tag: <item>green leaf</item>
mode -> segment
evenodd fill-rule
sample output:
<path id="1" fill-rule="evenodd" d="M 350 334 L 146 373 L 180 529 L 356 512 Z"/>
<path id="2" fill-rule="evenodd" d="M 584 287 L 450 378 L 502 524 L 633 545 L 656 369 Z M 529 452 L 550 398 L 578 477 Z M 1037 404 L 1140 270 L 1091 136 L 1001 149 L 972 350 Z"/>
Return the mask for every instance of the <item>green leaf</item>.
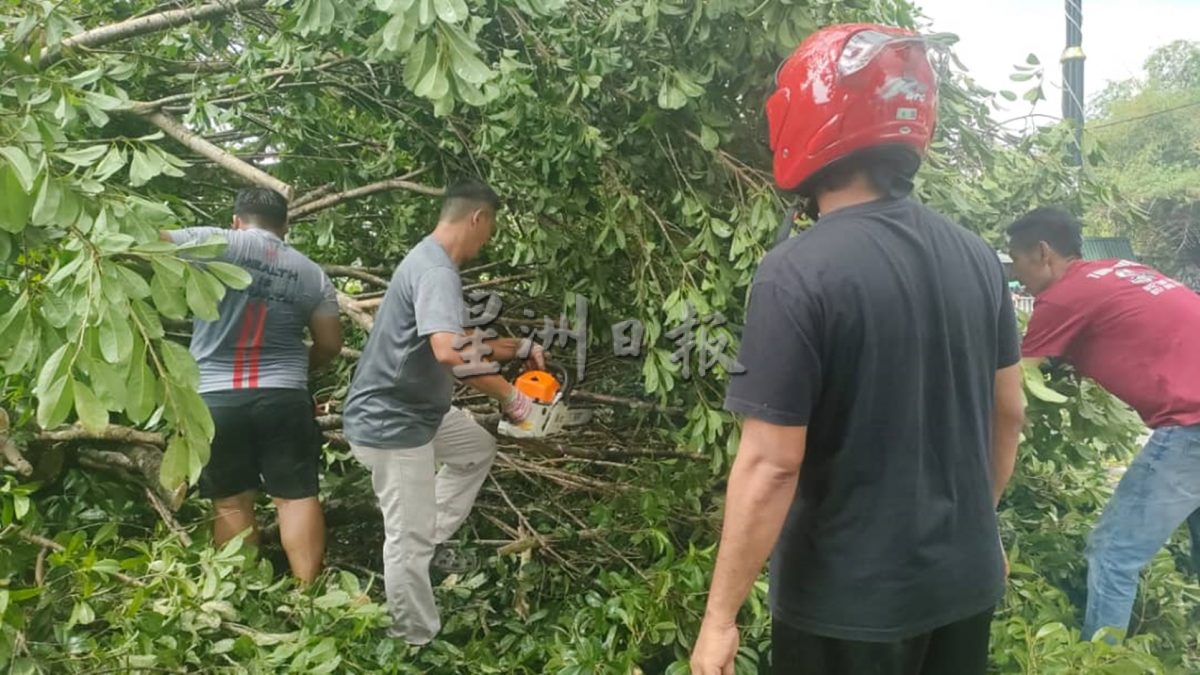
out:
<path id="1" fill-rule="evenodd" d="M 1002 97 L 1009 101 L 1016 101 L 1018 97 L 1015 93 L 1009 90 L 1001 90 L 999 93 Z"/>
<path id="2" fill-rule="evenodd" d="M 95 359 L 89 366 L 89 378 L 95 394 L 104 408 L 111 411 L 120 412 L 124 410 L 128 399 L 127 380 L 125 376 L 125 369 Z"/>
<path id="3" fill-rule="evenodd" d="M 706 125 L 701 126 L 700 140 L 701 146 L 708 151 L 714 150 L 718 147 L 720 140 L 719 136 L 716 131 Z"/>
<path id="4" fill-rule="evenodd" d="M 205 321 L 216 321 L 219 317 L 218 304 L 225 290 L 214 277 L 200 270 L 192 268 L 188 270 L 186 285 L 186 301 L 195 316 Z"/>
<path id="5" fill-rule="evenodd" d="M 14 324 L 14 320 L 23 313 L 28 306 L 28 296 L 22 293 L 8 310 L 0 318 L 0 337 L 7 337 L 9 330 Z M 0 345 L 2 345 L 8 340 L 4 340 Z"/>
<path id="6" fill-rule="evenodd" d="M 1035 66 L 1040 65 L 1040 61 L 1037 56 L 1033 53 L 1029 53 L 1027 56 L 1026 61 L 1027 64 Z"/>
<path id="7" fill-rule="evenodd" d="M 145 344 L 139 340 L 131 358 L 129 373 L 126 385 L 126 413 L 135 424 L 143 424 L 153 412 L 156 406 L 156 383 L 146 361 L 146 349 Z"/>
<path id="8" fill-rule="evenodd" d="M 127 159 L 124 150 L 114 145 L 109 148 L 106 155 L 93 170 L 92 177 L 99 181 L 105 181 L 126 165 Z"/>
<path id="9" fill-rule="evenodd" d="M 17 233 L 22 232 L 28 223 L 34 200 L 22 189 L 19 178 L 15 170 L 8 166 L 0 166 L 0 193 L 3 197 L 0 201 L 0 228 L 8 232 Z"/>
<path id="10" fill-rule="evenodd" d="M 34 394 L 39 397 L 49 389 L 53 383 L 62 378 L 66 373 L 66 367 L 65 356 L 70 344 L 63 344 L 48 358 L 41 368 L 35 385 Z"/>
<path id="11" fill-rule="evenodd" d="M 179 486 L 188 482 L 189 448 L 182 435 L 176 434 L 170 440 L 164 453 L 160 469 L 160 483 L 169 490 L 174 490 Z"/>
<path id="12" fill-rule="evenodd" d="M 434 5 L 438 18 L 445 23 L 454 24 L 465 20 L 469 15 L 467 8 L 463 0 L 434 0 Z"/>
<path id="13" fill-rule="evenodd" d="M 187 312 L 187 304 L 184 297 L 183 284 L 175 280 L 168 280 L 166 275 L 160 272 L 156 272 L 150 283 L 151 296 L 158 311 L 168 318 L 177 319 L 185 319 Z"/>
<path id="14" fill-rule="evenodd" d="M 115 311 L 104 312 L 99 328 L 99 341 L 102 357 L 109 363 L 115 364 L 123 361 L 129 357 L 132 351 L 133 343 L 133 336 L 132 329 L 126 317 L 121 316 Z"/>
<path id="15" fill-rule="evenodd" d="M 1068 401 L 1067 397 L 1048 387 L 1045 383 L 1044 377 L 1039 368 L 1023 361 L 1022 366 L 1025 387 L 1035 397 L 1046 402 L 1060 404 Z"/>
<path id="16" fill-rule="evenodd" d="M 173 395 L 182 417 L 182 425 L 193 442 L 204 440 L 205 446 L 201 452 L 201 458 L 205 463 L 208 459 L 208 451 L 207 442 L 211 441 L 214 436 L 215 429 L 211 414 L 202 397 L 195 391 L 195 387 L 180 387 Z"/>
<path id="17" fill-rule="evenodd" d="M 221 282 L 227 286 L 234 289 L 243 289 L 249 286 L 253 279 L 251 275 L 244 269 L 236 265 L 220 262 L 209 262 L 205 264 L 206 270 L 211 273 Z"/>
<path id="18" fill-rule="evenodd" d="M 58 158 L 79 167 L 85 167 L 90 166 L 94 163 L 109 150 L 108 145 L 98 144 L 67 151 L 55 153 Z"/>
<path id="19" fill-rule="evenodd" d="M 55 224 L 54 219 L 59 209 L 61 191 L 56 182 L 48 177 L 44 177 L 36 198 L 31 215 L 33 225 L 44 226 Z"/>
<path id="20" fill-rule="evenodd" d="M 38 395 L 38 405 L 36 417 L 39 426 L 45 429 L 50 429 L 61 425 L 67 417 L 71 409 L 73 401 L 72 379 L 67 376 L 63 376 L 51 384 L 43 395 Z"/>
<path id="21" fill-rule="evenodd" d="M 199 372 L 198 367 L 194 359 L 187 349 L 176 343 L 169 340 L 164 340 L 159 343 L 163 366 L 166 371 L 163 375 L 182 386 L 193 390 L 199 386 Z"/>
<path id="22" fill-rule="evenodd" d="M 122 265 L 118 265 L 117 268 L 123 289 L 126 295 L 132 299 L 141 299 L 149 296 L 151 292 L 149 285 L 143 277 L 135 271 Z"/>
<path id="23" fill-rule="evenodd" d="M 28 157 L 24 152 L 17 148 L 3 145 L 0 149 L 0 156 L 4 157 L 14 172 L 23 191 L 27 194 L 31 192 L 37 174 Z"/>
<path id="24" fill-rule="evenodd" d="M 685 106 L 687 102 L 687 97 L 682 91 L 675 87 L 672 82 L 672 78 L 668 77 L 663 80 L 658 94 L 657 103 L 660 108 L 670 110 L 679 109 Z"/>
<path id="25" fill-rule="evenodd" d="M 20 334 L 16 341 L 5 365 L 5 373 L 11 375 L 21 372 L 27 367 L 37 354 L 40 343 L 41 332 L 38 322 L 28 315 L 22 325 Z"/>
<path id="26" fill-rule="evenodd" d="M 164 163 L 151 154 L 135 149 L 129 171 L 129 178 L 131 186 L 138 187 L 143 185 L 162 172 Z"/>
<path id="27" fill-rule="evenodd" d="M 100 433 L 107 427 L 109 419 L 108 412 L 88 386 L 80 382 L 74 382 L 74 401 L 77 415 L 82 426 L 91 433 Z"/>
<path id="28" fill-rule="evenodd" d="M 485 63 L 476 56 L 478 48 L 461 28 L 454 26 L 443 29 L 442 33 L 445 37 L 448 45 L 452 71 L 459 78 L 466 82 L 478 85 L 487 82 L 491 77 L 492 73 Z"/>
<path id="29" fill-rule="evenodd" d="M 1022 82 L 1030 80 L 1035 76 L 1031 73 L 1018 72 L 1020 73 L 1013 73 L 1010 77 L 1011 81 Z"/>
<path id="30" fill-rule="evenodd" d="M 158 315 L 144 300 L 135 299 L 131 301 L 131 307 L 133 311 L 134 317 L 140 325 L 140 330 L 145 332 L 146 336 L 150 339 L 160 339 L 166 334 Z"/>

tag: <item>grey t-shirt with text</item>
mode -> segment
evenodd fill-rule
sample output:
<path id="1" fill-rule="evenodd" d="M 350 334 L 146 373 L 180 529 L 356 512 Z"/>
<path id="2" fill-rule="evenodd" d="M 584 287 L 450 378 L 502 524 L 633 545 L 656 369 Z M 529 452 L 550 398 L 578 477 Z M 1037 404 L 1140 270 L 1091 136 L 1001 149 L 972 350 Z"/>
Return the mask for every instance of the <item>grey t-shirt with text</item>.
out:
<path id="1" fill-rule="evenodd" d="M 242 290 L 227 288 L 218 308 L 219 318 L 214 321 L 194 320 L 190 350 L 200 367 L 200 393 L 240 389 L 275 388 L 307 390 L 308 377 L 308 349 L 303 340 L 311 318 L 316 314 L 336 315 L 338 311 L 335 288 L 320 267 L 272 233 L 262 229 L 230 230 L 213 227 L 197 227 L 166 232 L 176 244 L 207 240 L 216 235 L 223 236 L 229 244 L 217 259 L 240 266 L 252 276 L 252 283 Z"/>
<path id="2" fill-rule="evenodd" d="M 408 253 L 395 270 L 353 378 L 345 406 L 343 422 L 345 436 L 353 444 L 377 449 L 417 447 L 431 441 L 443 417 L 450 407 L 455 379 L 450 369 L 436 361 L 428 337 L 437 332 L 461 333 L 464 305 L 458 268 L 438 242 L 428 236 Z"/>

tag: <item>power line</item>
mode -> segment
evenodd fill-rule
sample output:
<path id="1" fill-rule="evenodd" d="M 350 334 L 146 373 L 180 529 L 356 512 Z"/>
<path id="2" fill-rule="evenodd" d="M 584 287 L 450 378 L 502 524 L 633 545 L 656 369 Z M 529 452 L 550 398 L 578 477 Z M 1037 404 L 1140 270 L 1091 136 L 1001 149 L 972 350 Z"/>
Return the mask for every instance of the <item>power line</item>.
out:
<path id="1" fill-rule="evenodd" d="M 1191 102 L 1128 118 L 1106 122 L 1101 124 L 1091 125 L 1085 127 L 1090 130 L 1098 129 L 1140 120 L 1196 106 L 1200 106 L 1200 100 Z"/>

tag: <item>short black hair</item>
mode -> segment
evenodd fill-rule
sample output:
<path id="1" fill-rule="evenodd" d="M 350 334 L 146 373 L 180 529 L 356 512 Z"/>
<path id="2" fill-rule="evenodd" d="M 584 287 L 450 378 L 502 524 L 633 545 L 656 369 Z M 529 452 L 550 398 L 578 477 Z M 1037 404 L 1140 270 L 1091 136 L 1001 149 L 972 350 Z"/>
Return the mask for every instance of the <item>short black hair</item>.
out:
<path id="1" fill-rule="evenodd" d="M 263 187 L 247 187 L 238 191 L 235 199 L 234 214 L 242 219 L 252 221 L 257 225 L 274 229 L 282 229 L 287 222 L 288 214 L 288 201 L 282 194 L 272 189 Z"/>
<path id="2" fill-rule="evenodd" d="M 888 144 L 863 149 L 837 159 L 819 170 L 796 190 L 805 196 L 814 196 L 819 192 L 842 189 L 849 185 L 858 174 L 865 173 L 875 189 L 884 196 L 901 199 L 911 193 L 913 187 L 912 179 L 921 165 L 921 157 L 909 146 L 901 144 Z"/>
<path id="3" fill-rule="evenodd" d="M 1058 207 L 1041 207 L 1031 211 L 1010 225 L 1007 229 L 1010 245 L 1014 250 L 1027 251 L 1043 241 L 1059 254 L 1065 256 L 1082 257 L 1082 223 L 1066 210 Z"/>
<path id="4" fill-rule="evenodd" d="M 488 185 L 480 180 L 468 178 L 456 181 L 449 185 L 445 191 L 443 206 L 441 214 L 443 219 L 454 220 L 481 206 L 488 206 L 494 211 L 498 211 L 500 207 L 500 199 L 496 192 Z"/>

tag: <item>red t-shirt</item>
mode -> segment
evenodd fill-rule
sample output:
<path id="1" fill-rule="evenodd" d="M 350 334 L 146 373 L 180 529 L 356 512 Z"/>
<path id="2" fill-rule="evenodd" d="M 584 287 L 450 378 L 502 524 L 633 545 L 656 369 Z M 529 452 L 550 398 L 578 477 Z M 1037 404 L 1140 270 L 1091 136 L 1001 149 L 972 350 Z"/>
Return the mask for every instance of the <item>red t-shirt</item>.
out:
<path id="1" fill-rule="evenodd" d="M 1037 296 L 1022 347 L 1024 357 L 1060 357 L 1135 409 L 1149 427 L 1200 425 L 1200 295 L 1148 266 L 1124 260 L 1073 262 L 1064 277 Z"/>

